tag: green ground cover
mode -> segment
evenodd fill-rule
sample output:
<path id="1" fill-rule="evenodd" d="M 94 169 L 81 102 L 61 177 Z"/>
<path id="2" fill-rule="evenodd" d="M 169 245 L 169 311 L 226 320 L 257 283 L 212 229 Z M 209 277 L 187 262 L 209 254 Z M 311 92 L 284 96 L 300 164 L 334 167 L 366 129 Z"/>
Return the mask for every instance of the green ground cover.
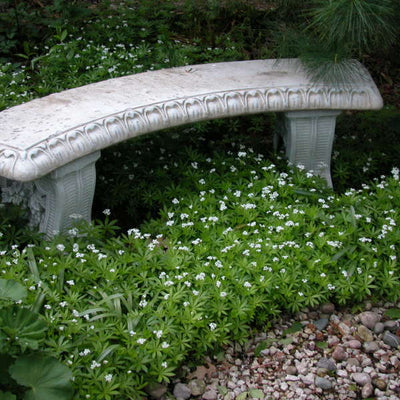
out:
<path id="1" fill-rule="evenodd" d="M 289 167 L 280 155 L 272 154 L 273 115 L 264 115 L 207 122 L 145 136 L 104 151 L 97 165 L 98 176 L 93 225 L 80 225 L 52 241 L 44 241 L 37 232 L 26 229 L 26 211 L 10 206 L 0 207 L 0 337 L 1 371 L 2 399 L 137 399 L 149 383 L 170 380 L 183 362 L 192 366 L 209 353 L 218 354 L 230 340 L 245 341 L 253 329 L 267 329 L 282 312 L 290 313 L 328 301 L 353 305 L 367 299 L 397 299 L 400 293 L 398 260 L 400 187 L 399 182 L 399 114 L 394 106 L 397 100 L 380 112 L 346 114 L 339 118 L 332 165 L 335 192 L 328 190 L 320 179 L 307 172 Z M 87 7 L 75 1 L 63 9 L 63 2 L 44 3 L 42 13 L 34 7 L 17 10 L 22 22 L 13 39 L 1 37 L 0 108 L 4 108 L 60 90 L 127 74 L 178 65 L 278 56 L 276 32 L 287 32 L 300 21 L 286 8 L 250 6 L 238 1 L 225 8 L 212 2 L 167 2 L 130 2 L 124 5 L 97 3 Z M 391 77 L 385 68 L 385 77 L 377 78 L 380 85 Z M 396 89 L 392 86 L 388 98 L 396 98 Z M 32 365 L 36 367 L 37 375 L 32 374 Z"/>

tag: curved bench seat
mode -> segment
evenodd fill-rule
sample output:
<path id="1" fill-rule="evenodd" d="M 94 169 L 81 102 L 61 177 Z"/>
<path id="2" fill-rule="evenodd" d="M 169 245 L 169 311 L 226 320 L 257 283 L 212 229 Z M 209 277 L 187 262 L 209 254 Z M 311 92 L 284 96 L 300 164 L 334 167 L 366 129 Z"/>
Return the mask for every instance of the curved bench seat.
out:
<path id="1" fill-rule="evenodd" d="M 94 181 L 94 163 L 99 155 L 98 151 L 124 140 L 143 134 L 197 121 L 231 116 L 264 112 L 284 112 L 285 117 L 283 134 L 287 155 L 292 162 L 305 164 L 306 168 L 316 170 L 330 182 L 329 167 L 319 168 L 317 164 L 329 164 L 336 115 L 342 110 L 363 110 L 378 109 L 382 107 L 382 99 L 371 77 L 363 66 L 359 64 L 359 74 L 350 81 L 332 85 L 312 83 L 296 58 L 283 60 L 261 60 L 195 65 L 148 72 L 116 78 L 53 94 L 0 112 L 0 176 L 18 182 L 34 182 L 41 195 L 40 203 L 44 204 L 47 193 L 56 180 L 85 169 L 92 170 L 90 180 Z M 76 176 L 69 182 L 71 191 L 84 192 L 90 213 L 92 192 L 79 187 Z M 68 224 L 64 215 L 61 221 L 53 226 L 41 224 L 41 229 L 48 233 L 54 230 L 64 229 Z M 298 136 L 301 129 L 307 140 L 304 148 L 300 148 Z M 67 211 L 78 212 L 80 200 L 72 205 Z M 47 208 L 53 205 L 43 205 Z"/>

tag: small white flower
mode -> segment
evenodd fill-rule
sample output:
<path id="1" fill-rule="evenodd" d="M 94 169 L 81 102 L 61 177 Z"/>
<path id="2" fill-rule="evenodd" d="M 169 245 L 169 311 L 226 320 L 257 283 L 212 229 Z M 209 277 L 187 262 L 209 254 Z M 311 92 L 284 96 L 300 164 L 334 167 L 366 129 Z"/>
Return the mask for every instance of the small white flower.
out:
<path id="1" fill-rule="evenodd" d="M 112 380 L 113 376 L 112 374 L 108 374 L 104 376 L 104 378 L 106 382 L 110 382 Z"/>
<path id="2" fill-rule="evenodd" d="M 155 330 L 154 329 L 153 334 L 155 334 L 157 338 L 161 338 L 161 337 L 163 333 L 163 331 L 161 330 Z"/>
<path id="3" fill-rule="evenodd" d="M 162 362 L 161 365 L 163 368 L 167 368 L 168 367 L 168 363 L 166 362 Z"/>
<path id="4" fill-rule="evenodd" d="M 69 280 L 65 282 L 67 283 L 67 284 L 71 286 L 74 286 L 75 284 L 74 280 Z"/>
<path id="5" fill-rule="evenodd" d="M 217 324 L 215 323 L 209 323 L 209 327 L 211 331 L 215 330 L 217 326 Z"/>
<path id="6" fill-rule="evenodd" d="M 141 345 L 145 343 L 146 341 L 146 339 L 144 338 L 139 338 L 137 341 L 137 343 Z"/>
<path id="7" fill-rule="evenodd" d="M 111 215 L 111 210 L 109 209 L 104 209 L 103 212 L 103 214 L 107 216 Z"/>
<path id="8" fill-rule="evenodd" d="M 169 347 L 171 346 L 166 342 L 162 342 L 161 346 L 164 350 L 165 349 Z"/>

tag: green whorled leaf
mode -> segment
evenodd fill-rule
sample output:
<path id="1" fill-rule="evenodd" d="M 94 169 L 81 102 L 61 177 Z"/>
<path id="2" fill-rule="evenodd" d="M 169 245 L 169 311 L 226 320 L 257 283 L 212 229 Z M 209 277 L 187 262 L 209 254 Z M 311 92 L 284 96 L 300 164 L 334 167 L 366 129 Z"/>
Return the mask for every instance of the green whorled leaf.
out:
<path id="1" fill-rule="evenodd" d="M 0 310 L 0 319 L 2 322 L 0 329 L 9 337 L 13 339 L 17 338 L 18 342 L 23 349 L 26 348 L 37 349 L 40 341 L 43 340 L 44 332 L 47 327 L 45 321 L 41 319 L 40 315 L 35 313 L 30 310 L 14 305 Z"/>
<path id="2" fill-rule="evenodd" d="M 386 310 L 385 315 L 386 316 L 392 319 L 400 319 L 400 309 L 398 309 L 392 308 L 394 309 L 390 309 Z"/>
<path id="3" fill-rule="evenodd" d="M 0 298 L 16 301 L 24 299 L 27 295 L 27 291 L 25 287 L 19 283 L 13 280 L 9 279 L 0 279 Z"/>
<path id="4" fill-rule="evenodd" d="M 25 393 L 24 400 L 68 400 L 72 398 L 73 390 L 71 382 L 72 374 L 68 367 L 64 365 L 54 358 L 39 355 L 20 356 L 17 360 L 9 369 L 12 377 L 19 384 L 31 388 Z"/>
<path id="5" fill-rule="evenodd" d="M 0 400 L 15 400 L 18 398 L 15 395 L 9 392 L 4 392 L 0 391 Z"/>
<path id="6" fill-rule="evenodd" d="M 328 348 L 328 343 L 326 342 L 316 342 L 316 346 L 321 349 L 325 349 Z"/>

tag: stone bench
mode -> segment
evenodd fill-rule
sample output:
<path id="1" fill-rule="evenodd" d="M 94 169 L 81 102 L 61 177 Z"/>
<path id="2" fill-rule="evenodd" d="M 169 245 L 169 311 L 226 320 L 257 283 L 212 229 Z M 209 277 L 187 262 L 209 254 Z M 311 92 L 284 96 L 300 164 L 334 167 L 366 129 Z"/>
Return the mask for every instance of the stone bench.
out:
<path id="1" fill-rule="evenodd" d="M 301 164 L 325 178 L 331 187 L 330 161 L 336 118 L 342 110 L 368 110 L 382 108 L 382 99 L 367 70 L 360 63 L 357 75 L 351 81 L 333 85 L 313 84 L 296 59 L 280 60 L 261 60 L 195 65 L 154 71 L 112 79 L 57 93 L 0 112 L 0 181 L 4 202 L 20 203 L 31 208 L 31 224 L 39 224 L 39 230 L 50 236 L 56 232 L 65 231 L 73 222 L 70 215 L 77 214 L 90 221 L 95 182 L 95 163 L 100 155 L 100 150 L 125 140 L 147 133 L 197 121 L 264 112 L 281 112 L 281 135 L 286 148 L 287 158 L 295 165 Z"/>

